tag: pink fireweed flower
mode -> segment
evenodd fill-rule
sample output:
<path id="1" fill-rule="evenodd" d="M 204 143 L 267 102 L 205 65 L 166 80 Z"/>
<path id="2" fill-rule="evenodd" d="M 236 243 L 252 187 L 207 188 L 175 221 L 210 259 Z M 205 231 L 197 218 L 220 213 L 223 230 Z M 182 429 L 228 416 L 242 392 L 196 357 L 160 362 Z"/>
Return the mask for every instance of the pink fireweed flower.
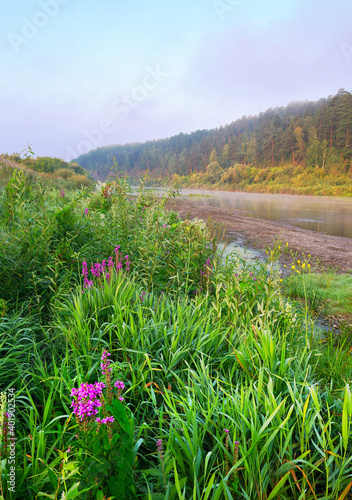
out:
<path id="1" fill-rule="evenodd" d="M 89 210 L 87 207 L 84 211 L 85 215 L 87 215 Z"/>
<path id="2" fill-rule="evenodd" d="M 93 281 L 89 280 L 88 277 L 88 271 L 87 262 L 84 260 L 82 264 L 82 276 L 84 276 L 83 284 L 83 288 L 86 289 L 92 288 L 94 284 Z M 81 292 L 84 293 L 84 290 Z"/>
<path id="3" fill-rule="evenodd" d="M 162 468 L 162 470 L 164 478 L 164 484 L 166 487 L 166 482 L 164 466 L 163 446 L 163 441 L 160 439 L 158 439 L 156 443 L 156 447 L 160 460 Z"/>
<path id="4" fill-rule="evenodd" d="M 208 258 L 205 265 L 208 267 L 210 267 L 212 270 L 213 266 L 211 263 L 211 262 L 210 258 Z"/>
<path id="5" fill-rule="evenodd" d="M 105 379 L 106 387 L 107 391 L 106 400 L 108 404 L 111 404 L 113 393 L 111 381 L 111 372 L 110 361 L 108 358 L 111 354 L 106 350 L 104 350 L 102 355 L 101 358 L 101 367 L 103 375 L 105 375 Z"/>
<path id="6" fill-rule="evenodd" d="M 88 273 L 87 262 L 85 261 L 83 261 L 82 266 L 82 275 L 86 277 L 87 279 L 88 277 Z"/>
<path id="7" fill-rule="evenodd" d="M 125 389 L 125 385 L 124 382 L 120 381 L 116 381 L 114 384 L 118 391 L 118 398 L 121 402 L 125 399 L 121 396 L 122 389 L 123 390 Z"/>
<path id="8" fill-rule="evenodd" d="M 94 283 L 93 281 L 89 280 L 86 278 L 84 278 L 83 285 L 84 288 L 87 289 L 93 287 Z"/>
<path id="9" fill-rule="evenodd" d="M 99 424 L 107 424 L 109 422 L 113 423 L 115 419 L 114 418 L 113 416 L 110 416 L 105 418 L 101 418 L 99 417 L 94 420 Z"/>
<path id="10" fill-rule="evenodd" d="M 65 194 L 63 190 L 61 190 L 60 197 L 63 197 L 61 198 L 65 197 Z"/>
<path id="11" fill-rule="evenodd" d="M 100 276 L 103 270 L 101 264 L 97 263 L 95 263 L 94 265 L 94 272 L 93 269 L 92 271 L 93 267 L 92 267 L 91 271 L 94 276 L 98 278 L 100 278 Z"/>
<path id="12" fill-rule="evenodd" d="M 126 271 L 129 272 L 130 270 L 131 261 L 130 260 L 128 255 L 125 256 L 126 264 Z"/>
<path id="13" fill-rule="evenodd" d="M 95 384 L 82 383 L 78 389 L 74 388 L 71 390 L 71 394 L 74 398 L 70 406 L 73 407 L 73 412 L 80 421 L 87 419 L 89 419 L 98 413 L 98 409 L 101 405 L 100 397 L 102 396 L 102 391 L 105 386 L 103 383 L 96 382 Z"/>
<path id="14" fill-rule="evenodd" d="M 115 258 L 116 268 L 118 272 L 120 261 L 120 253 L 119 255 L 120 246 L 118 245 L 117 244 L 114 250 L 115 252 Z"/>
<path id="15" fill-rule="evenodd" d="M 101 358 L 101 365 L 102 373 L 105 374 L 111 372 L 111 368 L 109 367 L 110 363 L 110 361 L 107 357 L 112 355 L 106 350 L 104 350 L 102 355 Z"/>
<path id="16" fill-rule="evenodd" d="M 111 416 L 101 419 L 101 423 L 103 424 L 107 424 L 108 422 L 113 423 L 115 419 L 114 418 L 113 416 Z"/>

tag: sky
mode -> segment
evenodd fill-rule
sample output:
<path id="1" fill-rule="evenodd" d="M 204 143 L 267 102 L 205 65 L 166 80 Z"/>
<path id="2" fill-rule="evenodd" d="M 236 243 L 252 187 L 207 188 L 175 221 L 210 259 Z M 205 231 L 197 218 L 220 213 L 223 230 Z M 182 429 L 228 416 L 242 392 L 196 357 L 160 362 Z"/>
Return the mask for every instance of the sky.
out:
<path id="1" fill-rule="evenodd" d="M 341 88 L 352 91 L 352 0 L 180 0 L 176 1 L 146 0 L 17 0 L 2 4 L 0 30 L 0 153 L 22 152 L 29 142 L 36 156 L 56 156 L 68 161 L 92 149 L 106 145 L 142 142 L 194 131 L 220 127 L 246 115 L 255 115 L 271 107 L 283 106 L 293 101 L 315 100 L 335 94 Z"/>

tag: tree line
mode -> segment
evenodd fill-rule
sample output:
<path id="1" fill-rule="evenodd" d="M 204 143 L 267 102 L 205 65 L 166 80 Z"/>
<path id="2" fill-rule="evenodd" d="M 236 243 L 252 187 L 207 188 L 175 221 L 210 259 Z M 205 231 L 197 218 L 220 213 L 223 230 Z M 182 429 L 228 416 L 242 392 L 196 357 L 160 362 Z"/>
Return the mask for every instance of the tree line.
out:
<path id="1" fill-rule="evenodd" d="M 244 116 L 228 125 L 211 130 L 198 130 L 189 134 L 181 133 L 170 138 L 139 143 L 101 147 L 78 157 L 75 161 L 99 179 L 105 179 L 116 160 L 120 169 L 127 172 L 131 177 L 138 178 L 148 171 L 152 178 L 164 178 L 176 175 L 187 176 L 197 173 L 207 173 L 207 178 L 216 182 L 228 172 L 230 176 L 236 166 L 251 167 L 257 170 L 277 168 L 288 164 L 304 168 L 337 169 L 342 173 L 352 172 L 352 93 L 341 88 L 336 95 L 316 101 L 293 102 L 285 107 L 270 108 L 256 116 Z"/>

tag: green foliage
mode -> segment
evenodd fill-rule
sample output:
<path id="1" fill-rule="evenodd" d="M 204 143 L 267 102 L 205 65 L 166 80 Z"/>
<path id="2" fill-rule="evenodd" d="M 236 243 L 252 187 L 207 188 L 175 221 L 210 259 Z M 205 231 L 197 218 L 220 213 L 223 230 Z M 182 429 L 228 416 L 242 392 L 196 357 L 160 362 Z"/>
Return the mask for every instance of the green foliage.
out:
<path id="1" fill-rule="evenodd" d="M 127 397 L 136 422 L 136 439 L 143 439 L 139 449 L 136 475 L 142 488 L 141 478 L 145 476 L 151 496 L 177 494 L 179 484 L 184 498 L 201 498 L 208 486 L 213 498 L 236 494 L 228 477 L 236 470 L 238 479 L 238 492 L 246 498 L 275 498 L 279 494 L 287 498 L 298 498 L 300 490 L 307 490 L 308 498 L 337 498 L 348 485 L 351 472 L 350 448 L 351 422 L 348 391 L 342 394 L 346 383 L 336 375 L 324 385 L 317 385 L 322 373 L 322 353 L 305 327 L 305 318 L 283 301 L 278 291 L 276 279 L 263 268 L 250 275 L 246 269 L 238 269 L 239 279 L 232 283 L 226 273 L 213 271 L 212 282 L 217 291 L 214 296 L 199 296 L 191 302 L 181 299 L 176 303 L 165 296 L 147 295 L 144 301 L 138 300 L 141 289 L 125 277 L 108 287 L 110 293 L 97 290 L 76 296 L 68 311 L 61 310 L 60 315 L 71 320 L 59 325 L 70 346 L 80 346 L 75 352 L 94 352 L 104 339 L 109 350 L 116 353 L 119 361 L 115 373 L 128 382 Z M 164 452 L 160 460 L 152 458 L 157 438 L 163 438 Z M 235 442 L 240 441 L 240 454 L 237 462 L 226 472 L 226 459 L 232 464 Z M 346 428 L 342 437 L 342 421 L 333 418 L 332 412 L 342 413 L 345 404 Z M 351 367 L 340 364 L 339 369 L 346 381 L 352 374 Z M 230 429 L 229 453 L 225 446 L 224 428 Z"/>
<path id="2" fill-rule="evenodd" d="M 180 221 L 175 213 L 165 213 L 162 208 L 167 198 L 158 198 L 142 186 L 137 196 L 133 197 L 125 178 L 119 178 L 100 192 L 90 194 L 86 191 L 70 196 L 48 191 L 38 182 L 30 186 L 24 172 L 15 172 L 0 200 L 0 211 L 3 215 L 0 229 L 2 236 L 0 243 L 0 298 L 14 305 L 19 301 L 27 301 L 44 318 L 49 314 L 54 298 L 63 294 L 79 279 L 77 271 L 84 259 L 90 264 L 97 260 L 107 259 L 113 252 L 114 247 L 119 244 L 124 256 L 128 254 L 132 262 L 132 269 L 146 290 L 156 289 L 176 292 L 182 288 L 187 293 L 195 293 L 198 287 L 199 273 L 207 258 L 214 258 L 216 247 L 215 238 L 202 222 Z"/>
<path id="3" fill-rule="evenodd" d="M 27 184 L 35 184 L 39 177 L 43 186 L 63 190 L 71 190 L 83 187 L 92 187 L 92 181 L 87 171 L 79 165 L 73 162 L 67 163 L 60 159 L 48 157 L 41 157 L 33 158 L 34 154 L 29 145 L 25 151 L 24 158 L 16 154 L 10 155 L 0 155 L 0 186 L 6 186 L 16 171 L 25 174 Z"/>
<path id="4" fill-rule="evenodd" d="M 294 297 L 307 297 L 311 303 L 315 303 L 319 306 L 323 306 L 325 314 L 338 314 L 352 317 L 352 276 L 348 274 L 339 275 L 335 273 L 310 273 L 292 276 L 289 282 L 289 288 L 288 292 Z"/>
<path id="5" fill-rule="evenodd" d="M 117 177 L 100 192 L 69 194 L 62 198 L 57 191 L 49 192 L 36 184 L 28 186 L 22 176 L 15 176 L 1 198 L 1 281 L 2 300 L 0 312 L 0 392 L 16 389 L 16 493 L 7 490 L 10 463 L 2 457 L 0 482 L 3 496 L 8 500 L 45 498 L 59 499 L 90 498 L 99 500 L 111 496 L 118 498 L 210 500 L 240 498 L 264 500 L 319 499 L 340 500 L 350 494 L 352 470 L 352 398 L 349 385 L 352 375 L 348 337 L 340 341 L 315 336 L 308 311 L 284 298 L 274 265 L 250 268 L 235 254 L 222 262 L 209 228 L 200 221 L 180 221 L 175 214 L 163 211 L 164 200 L 145 190 L 143 184 L 137 194 L 130 191 L 125 177 Z M 110 437 L 107 427 L 84 435 L 72 414 L 71 388 L 98 380 L 103 349 L 112 353 L 112 377 L 125 382 L 124 402 L 113 399 L 105 406 L 117 423 Z M 132 269 L 95 279 L 93 287 L 81 289 L 81 265 L 83 260 L 90 264 L 109 257 L 118 243 L 122 257 L 128 253 Z"/>
<path id="6" fill-rule="evenodd" d="M 208 164 L 206 170 L 207 178 L 210 182 L 215 183 L 219 182 L 222 173 L 222 169 L 217 161 L 215 161 Z"/>
<path id="7" fill-rule="evenodd" d="M 67 165 L 64 161 L 58 158 L 44 157 L 37 157 L 33 165 L 34 170 L 35 170 L 39 172 L 52 173 L 60 169 L 65 169 Z"/>

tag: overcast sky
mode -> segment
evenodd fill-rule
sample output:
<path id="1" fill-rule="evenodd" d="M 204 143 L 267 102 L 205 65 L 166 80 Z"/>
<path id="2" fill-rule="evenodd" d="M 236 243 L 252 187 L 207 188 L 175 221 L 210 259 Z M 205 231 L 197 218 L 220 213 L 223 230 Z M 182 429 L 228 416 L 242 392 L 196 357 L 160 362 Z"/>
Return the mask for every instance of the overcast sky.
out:
<path id="1" fill-rule="evenodd" d="M 220 127 L 245 115 L 254 115 L 269 108 L 284 105 L 297 100 L 315 100 L 336 93 L 340 87 L 352 91 L 352 0 L 194 0 L 129 0 L 17 0 L 2 3 L 0 33 L 1 89 L 0 96 L 0 153 L 21 152 L 28 141 L 38 156 L 57 156 L 67 160 L 98 146 L 163 138 L 183 132 Z"/>

